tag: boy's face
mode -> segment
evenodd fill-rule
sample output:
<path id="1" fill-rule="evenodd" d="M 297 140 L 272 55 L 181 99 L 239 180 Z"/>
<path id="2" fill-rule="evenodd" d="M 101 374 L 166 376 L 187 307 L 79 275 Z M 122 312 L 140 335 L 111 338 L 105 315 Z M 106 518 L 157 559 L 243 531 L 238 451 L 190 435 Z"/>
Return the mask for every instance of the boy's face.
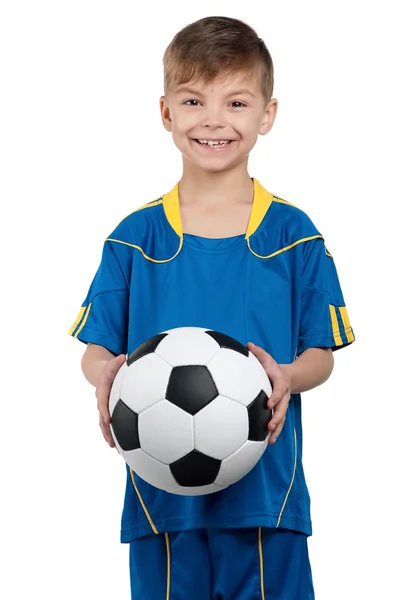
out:
<path id="1" fill-rule="evenodd" d="M 246 160 L 257 140 L 258 135 L 265 135 L 272 127 L 277 111 L 277 99 L 272 99 L 267 106 L 261 90 L 258 72 L 256 70 L 232 76 L 217 78 L 208 84 L 198 81 L 175 86 L 160 99 L 160 104 L 163 123 L 166 129 L 171 132 L 176 145 L 183 155 L 183 159 L 206 171 L 222 171 L 232 168 Z"/>

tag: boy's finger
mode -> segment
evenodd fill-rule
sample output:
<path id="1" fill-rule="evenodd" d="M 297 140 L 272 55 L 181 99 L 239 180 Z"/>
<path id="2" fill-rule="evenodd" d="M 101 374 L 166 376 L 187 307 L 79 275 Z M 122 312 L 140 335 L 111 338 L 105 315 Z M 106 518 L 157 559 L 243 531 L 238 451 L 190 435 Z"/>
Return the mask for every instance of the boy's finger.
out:
<path id="1" fill-rule="evenodd" d="M 253 353 L 256 357 L 264 367 L 269 367 L 273 360 L 270 354 L 260 347 L 255 345 L 251 342 L 250 341 L 247 345 L 248 350 Z"/>
<path id="2" fill-rule="evenodd" d="M 285 394 L 280 402 L 277 404 L 272 418 L 268 424 L 268 429 L 272 430 L 276 429 L 276 428 L 285 417 L 288 405 L 290 398 L 290 394 Z"/>
<path id="3" fill-rule="evenodd" d="M 103 435 L 103 436 L 107 442 L 111 447 L 115 447 L 115 445 L 110 429 L 109 424 L 108 426 L 100 414 L 100 420 L 99 418 L 101 431 Z"/>
<path id="4" fill-rule="evenodd" d="M 274 388 L 270 397 L 267 403 L 267 407 L 269 408 L 273 408 L 278 405 L 285 396 L 286 395 L 288 395 L 287 390 L 287 386 L 285 382 L 281 383 L 277 383 Z M 290 393 L 289 396 L 290 398 Z"/>
<path id="5" fill-rule="evenodd" d="M 97 407 L 99 411 L 101 416 L 107 424 L 110 422 L 110 416 L 108 408 L 109 397 L 110 389 L 110 385 L 100 384 L 97 389 L 96 393 L 97 399 Z"/>
<path id="6" fill-rule="evenodd" d="M 113 382 L 118 372 L 126 359 L 125 355 L 121 354 L 111 361 L 107 367 L 97 386 L 96 395 L 98 401 L 97 404 L 98 409 L 103 416 L 108 425 L 110 422 L 110 417 L 108 408 L 109 396 Z"/>
<path id="7" fill-rule="evenodd" d="M 269 408 L 273 408 L 277 406 L 280 402 L 284 396 L 285 392 L 276 392 L 274 391 L 270 397 L 267 403 L 267 407 Z"/>
<path id="8" fill-rule="evenodd" d="M 284 425 L 285 419 L 283 419 L 283 420 L 275 429 L 271 434 L 269 441 L 270 444 L 274 444 L 277 440 L 282 430 Z"/>

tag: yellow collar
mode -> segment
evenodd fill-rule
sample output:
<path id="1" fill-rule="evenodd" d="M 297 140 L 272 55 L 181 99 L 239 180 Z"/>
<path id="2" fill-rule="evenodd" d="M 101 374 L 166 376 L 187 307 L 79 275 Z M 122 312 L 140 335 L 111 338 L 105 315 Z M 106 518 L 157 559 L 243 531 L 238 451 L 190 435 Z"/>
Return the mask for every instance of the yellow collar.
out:
<path id="1" fill-rule="evenodd" d="M 254 177 L 253 181 L 254 185 L 254 195 L 251 214 L 246 234 L 246 239 L 250 238 L 259 227 L 273 200 L 273 195 L 264 188 Z M 178 236 L 182 239 L 183 235 L 179 204 L 179 184 L 177 183 L 173 189 L 163 196 L 163 205 L 167 220 Z"/>

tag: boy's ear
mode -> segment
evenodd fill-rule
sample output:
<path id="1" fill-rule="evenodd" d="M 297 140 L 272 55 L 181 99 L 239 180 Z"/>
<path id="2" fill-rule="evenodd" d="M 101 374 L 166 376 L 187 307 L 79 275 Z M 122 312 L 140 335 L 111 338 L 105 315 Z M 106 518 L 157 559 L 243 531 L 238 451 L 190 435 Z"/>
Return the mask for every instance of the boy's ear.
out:
<path id="1" fill-rule="evenodd" d="M 172 128 L 172 125 L 170 111 L 169 107 L 167 105 L 165 96 L 161 96 L 160 101 L 160 108 L 162 121 L 164 126 L 167 131 L 171 132 Z"/>
<path id="2" fill-rule="evenodd" d="M 271 129 L 274 123 L 276 117 L 278 106 L 278 102 L 276 98 L 272 98 L 266 107 L 262 121 L 259 132 L 260 135 L 266 135 Z"/>

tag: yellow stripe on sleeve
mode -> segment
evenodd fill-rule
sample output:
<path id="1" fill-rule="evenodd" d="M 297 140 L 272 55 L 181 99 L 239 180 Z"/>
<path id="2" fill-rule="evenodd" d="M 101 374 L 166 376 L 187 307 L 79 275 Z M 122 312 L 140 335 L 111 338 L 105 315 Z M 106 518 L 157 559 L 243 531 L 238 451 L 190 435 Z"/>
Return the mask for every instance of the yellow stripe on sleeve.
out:
<path id="1" fill-rule="evenodd" d="M 85 306 L 82 306 L 80 309 L 79 313 L 74 323 L 70 329 L 68 333 L 71 337 L 74 331 L 78 326 L 83 316 L 84 312 L 86 308 Z"/>
<path id="2" fill-rule="evenodd" d="M 350 343 L 354 341 L 354 337 L 351 325 L 350 324 L 349 318 L 348 316 L 347 309 L 344 305 L 343 307 L 339 307 L 339 309 L 343 324 L 348 343 Z"/>
<path id="3" fill-rule="evenodd" d="M 341 336 L 336 312 L 336 308 L 332 305 L 330 305 L 330 312 L 332 324 L 332 331 L 334 339 L 335 345 L 338 346 L 344 345 Z"/>
<path id="4" fill-rule="evenodd" d="M 88 306 L 84 317 L 79 328 L 74 335 L 75 338 L 78 338 L 77 337 L 83 328 L 86 323 L 87 320 L 90 312 L 92 303 L 91 302 Z"/>

